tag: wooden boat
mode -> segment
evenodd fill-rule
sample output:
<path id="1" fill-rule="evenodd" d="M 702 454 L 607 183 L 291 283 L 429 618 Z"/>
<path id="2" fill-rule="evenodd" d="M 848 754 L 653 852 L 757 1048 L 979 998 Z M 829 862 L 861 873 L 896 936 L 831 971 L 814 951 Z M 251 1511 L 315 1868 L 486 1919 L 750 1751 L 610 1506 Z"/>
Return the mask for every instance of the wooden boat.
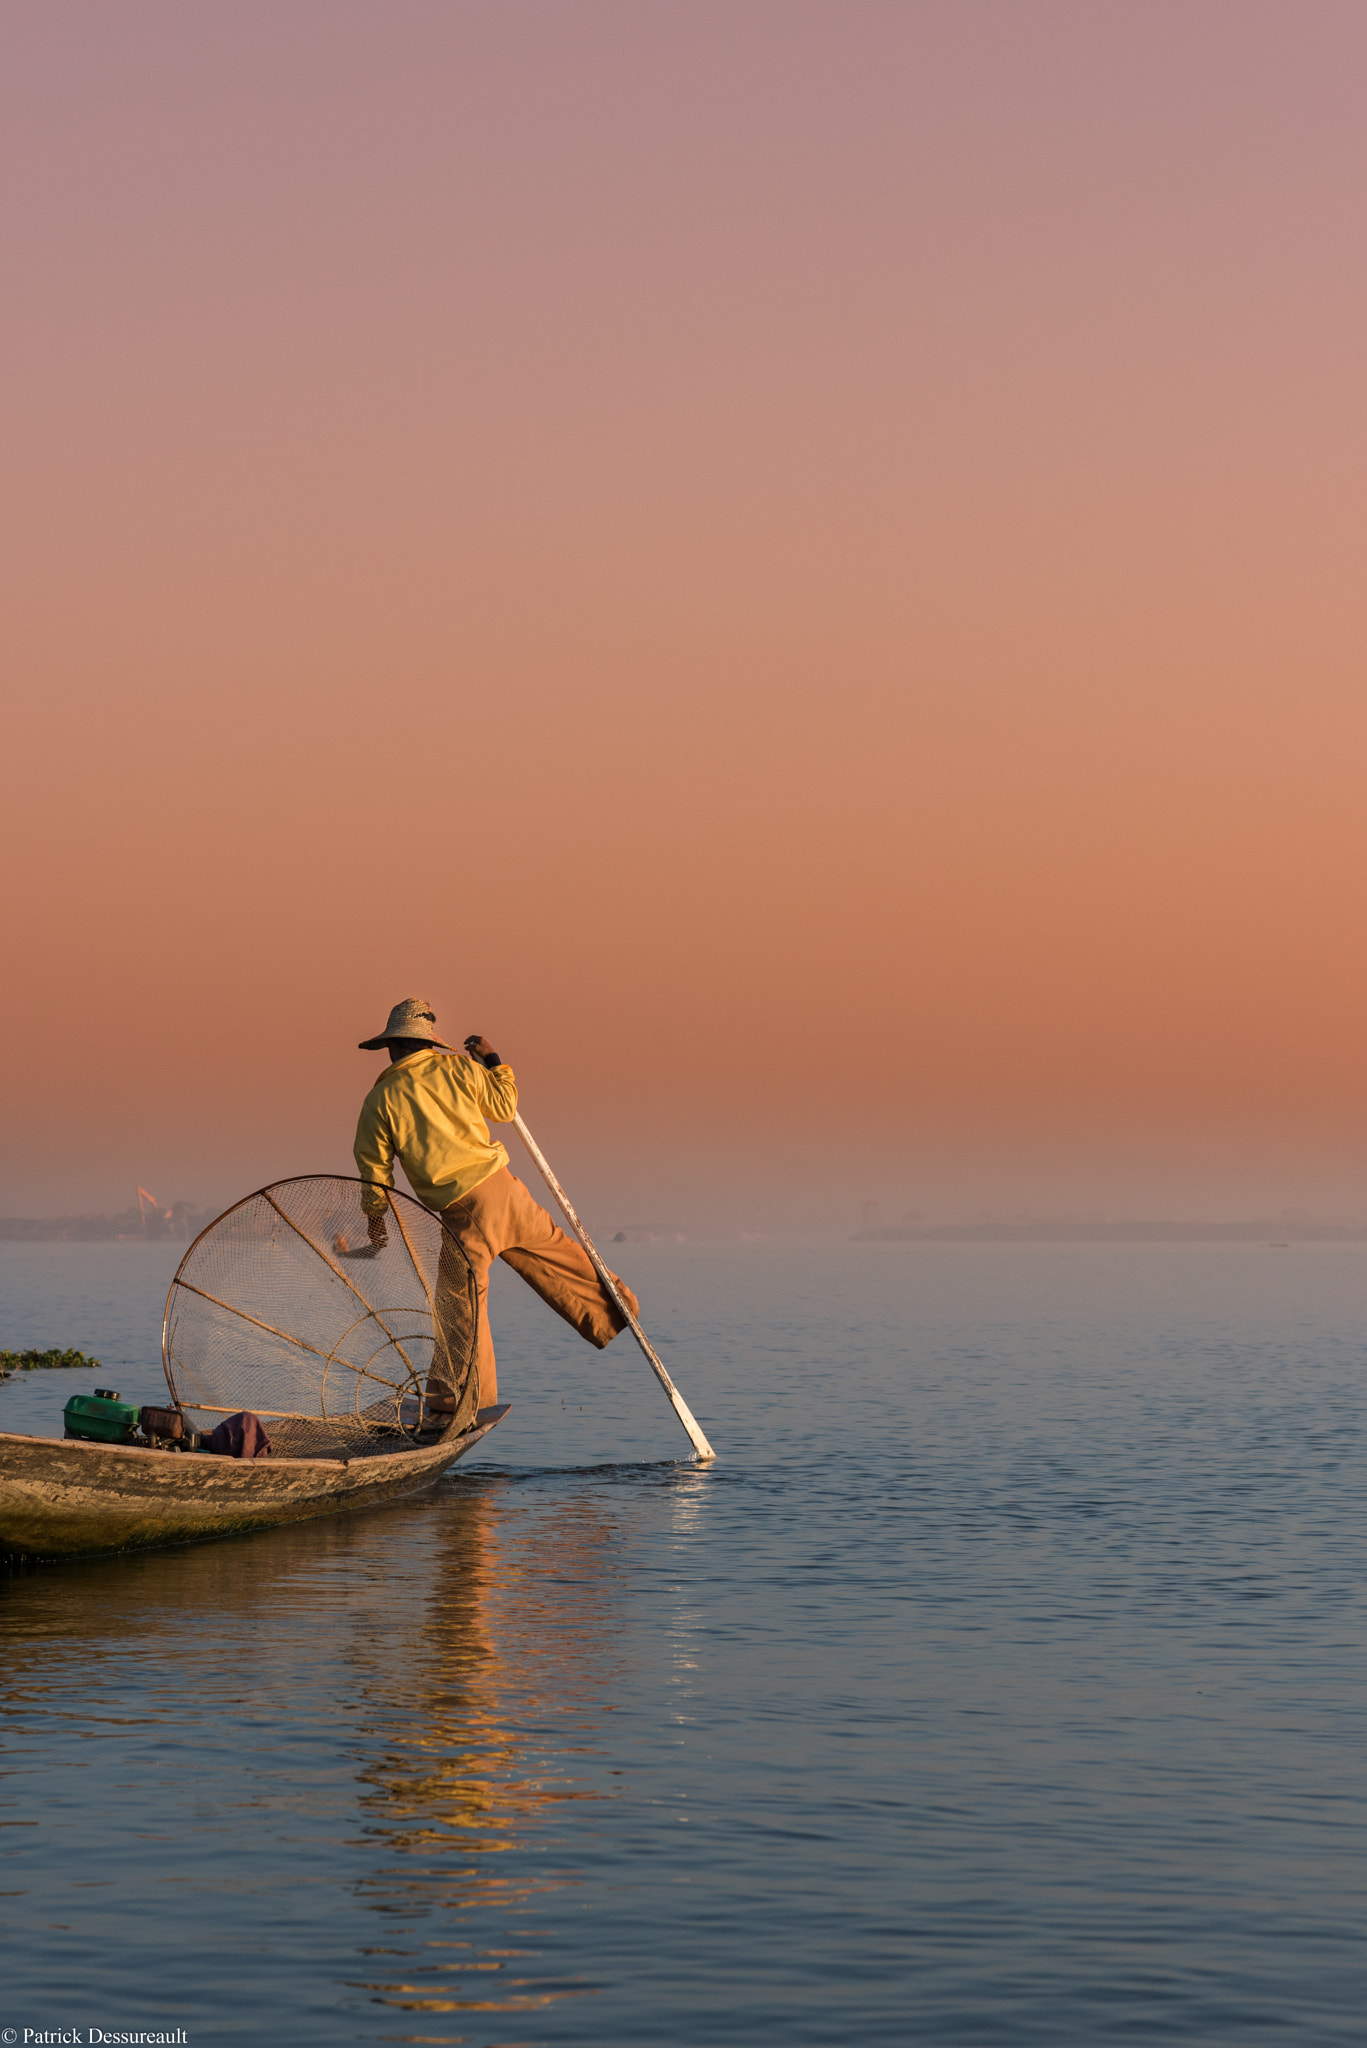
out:
<path id="1" fill-rule="evenodd" d="M 187 1542 L 275 1526 L 411 1496 L 433 1485 L 510 1411 L 506 1404 L 482 1409 L 467 1429 L 395 1451 L 344 1458 L 274 1456 L 251 1460 L 82 1441 L 0 1433 L 0 1554 L 55 1558 Z"/>

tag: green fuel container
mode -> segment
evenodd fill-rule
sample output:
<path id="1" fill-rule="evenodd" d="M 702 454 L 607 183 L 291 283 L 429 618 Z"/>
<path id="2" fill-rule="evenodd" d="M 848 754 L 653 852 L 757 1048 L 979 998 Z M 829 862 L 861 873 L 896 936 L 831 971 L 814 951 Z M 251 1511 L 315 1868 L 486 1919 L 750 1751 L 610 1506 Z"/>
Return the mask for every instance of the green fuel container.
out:
<path id="1" fill-rule="evenodd" d="M 107 1390 L 98 1390 L 92 1395 L 73 1395 L 64 1407 L 64 1432 L 67 1437 L 92 1441 L 121 1443 L 133 1441 L 138 1430 L 140 1407 L 120 1400 L 118 1394 Z"/>

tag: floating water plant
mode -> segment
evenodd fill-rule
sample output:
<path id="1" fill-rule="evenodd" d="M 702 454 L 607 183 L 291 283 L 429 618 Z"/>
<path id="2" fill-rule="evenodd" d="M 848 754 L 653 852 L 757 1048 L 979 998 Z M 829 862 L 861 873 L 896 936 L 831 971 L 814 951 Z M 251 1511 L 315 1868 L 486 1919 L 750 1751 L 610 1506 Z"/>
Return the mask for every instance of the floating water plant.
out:
<path id="1" fill-rule="evenodd" d="M 101 1361 L 76 1349 L 59 1350 L 55 1349 L 41 1350 L 31 1349 L 22 1351 L 0 1350 L 0 1380 L 8 1378 L 15 1372 L 46 1369 L 99 1368 Z"/>

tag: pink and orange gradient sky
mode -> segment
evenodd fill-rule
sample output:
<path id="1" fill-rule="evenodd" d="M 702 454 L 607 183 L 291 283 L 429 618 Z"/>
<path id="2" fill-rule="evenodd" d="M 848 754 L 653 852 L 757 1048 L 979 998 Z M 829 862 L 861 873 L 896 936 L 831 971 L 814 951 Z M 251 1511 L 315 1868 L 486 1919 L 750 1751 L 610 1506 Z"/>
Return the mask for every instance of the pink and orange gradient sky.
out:
<path id="1" fill-rule="evenodd" d="M 1325 1200 L 1367 1212 L 1367 975 L 1363 963 L 1367 468 L 1367 14 L 1357 0 L 717 0 L 53 0 L 0 6 L 0 148 L 6 249 L 3 507 L 7 883 L 4 1210 L 117 1206 L 133 1188 L 223 1200 L 276 1174 L 340 1166 L 374 1059 L 353 1049 L 401 994 L 427 993 L 453 1035 L 481 1027 L 518 1067 L 528 1117 L 611 1221 L 706 1201 L 767 1218 L 785 1191 L 838 1223 L 871 1194 L 951 1206 L 1004 1185 L 1046 1207 L 1068 1186 L 1116 1202 Z"/>

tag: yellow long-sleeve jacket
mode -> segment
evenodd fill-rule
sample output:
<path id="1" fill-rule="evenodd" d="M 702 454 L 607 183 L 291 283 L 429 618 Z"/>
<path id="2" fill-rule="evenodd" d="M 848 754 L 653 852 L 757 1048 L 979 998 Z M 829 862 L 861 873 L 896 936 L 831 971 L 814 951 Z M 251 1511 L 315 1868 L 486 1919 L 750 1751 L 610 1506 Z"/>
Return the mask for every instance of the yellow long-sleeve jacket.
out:
<path id="1" fill-rule="evenodd" d="M 428 1208 L 439 1211 L 462 1197 L 510 1162 L 505 1146 L 490 1137 L 487 1119 L 509 1122 L 517 1109 L 517 1090 L 513 1070 L 504 1063 L 490 1070 L 473 1058 L 433 1050 L 415 1053 L 386 1068 L 364 1099 L 353 1149 L 359 1175 L 378 1186 L 364 1190 L 361 1203 L 368 1214 L 380 1213 L 389 1205 L 382 1189 L 393 1186 L 393 1160 L 398 1156 L 415 1195 Z"/>

